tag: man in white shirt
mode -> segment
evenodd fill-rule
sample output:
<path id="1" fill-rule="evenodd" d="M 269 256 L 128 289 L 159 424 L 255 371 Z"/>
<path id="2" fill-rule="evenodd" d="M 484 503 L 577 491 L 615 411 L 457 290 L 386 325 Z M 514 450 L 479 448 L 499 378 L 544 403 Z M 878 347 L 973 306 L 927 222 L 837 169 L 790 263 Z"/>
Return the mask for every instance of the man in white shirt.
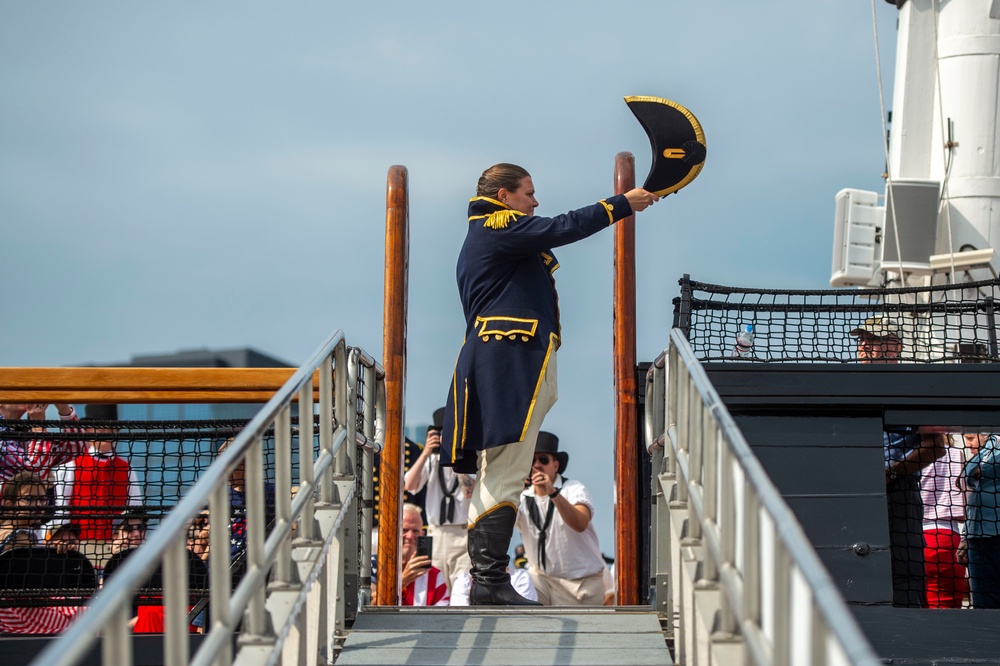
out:
<path id="1" fill-rule="evenodd" d="M 605 592 L 604 573 L 605 565 L 592 519 L 594 508 L 590 493 L 582 483 L 562 477 L 568 464 L 568 453 L 558 451 L 558 438 L 551 433 L 539 432 L 531 470 L 530 484 L 521 495 L 521 501 L 516 524 L 523 538 L 530 574 L 541 604 L 554 606 L 603 605 Z"/>
<path id="2" fill-rule="evenodd" d="M 418 493 L 427 485 L 424 508 L 428 524 L 427 531 L 433 538 L 432 564 L 441 571 L 450 589 L 453 581 L 459 573 L 469 571 L 471 567 L 468 551 L 468 519 L 469 499 L 461 488 L 459 475 L 454 472 L 453 468 L 440 465 L 440 446 L 444 407 L 433 412 L 433 425 L 428 427 L 425 445 L 420 455 L 404 476 L 404 486 L 406 491 L 412 494 Z"/>

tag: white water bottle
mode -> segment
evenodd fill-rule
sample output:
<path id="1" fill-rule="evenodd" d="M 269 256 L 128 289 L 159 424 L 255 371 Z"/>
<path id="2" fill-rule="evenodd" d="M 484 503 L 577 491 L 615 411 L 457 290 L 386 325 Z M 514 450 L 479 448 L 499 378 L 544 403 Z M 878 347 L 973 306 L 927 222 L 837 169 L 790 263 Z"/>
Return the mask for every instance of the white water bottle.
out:
<path id="1" fill-rule="evenodd" d="M 736 333 L 736 341 L 734 349 L 734 357 L 747 357 L 752 356 L 754 340 L 754 328 L 752 324 L 748 324 Z"/>

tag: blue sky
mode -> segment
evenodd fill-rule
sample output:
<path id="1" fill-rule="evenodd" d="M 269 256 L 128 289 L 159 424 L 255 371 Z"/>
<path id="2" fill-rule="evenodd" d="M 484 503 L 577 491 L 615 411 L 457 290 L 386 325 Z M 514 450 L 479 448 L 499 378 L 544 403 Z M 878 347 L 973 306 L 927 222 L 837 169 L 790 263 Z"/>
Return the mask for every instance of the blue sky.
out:
<path id="1" fill-rule="evenodd" d="M 884 165 L 870 2 L 806 2 L 548 2 L 308 3 L 280 7 L 263 3 L 33 3 L 0 1 L 0 205 L 5 250 L 0 272 L 7 302 L 0 323 L 0 366 L 51 366 L 108 363 L 185 349 L 251 347 L 293 363 L 302 362 L 333 329 L 343 329 L 349 342 L 381 357 L 385 181 L 390 165 L 406 165 L 410 182 L 410 252 L 407 422 L 426 422 L 443 400 L 464 330 L 453 270 L 464 235 L 466 203 L 483 168 L 502 160 L 522 164 L 532 173 L 542 216 L 580 207 L 612 193 L 614 154 L 631 150 L 640 183 L 649 167 L 649 141 L 622 100 L 625 95 L 655 95 L 681 102 L 702 121 L 709 151 L 704 171 L 691 185 L 637 217 L 638 355 L 650 361 L 666 346 L 678 277 L 745 286 L 823 289 L 829 282 L 835 192 L 846 187 L 881 190 Z M 606 232 L 559 251 L 558 285 L 565 338 L 559 357 L 560 400 L 545 422 L 571 456 L 569 475 L 589 485 L 599 508 L 595 518 L 604 551 L 612 552 L 612 232 Z M 876 1 L 887 102 L 891 96 L 896 8 Z"/>

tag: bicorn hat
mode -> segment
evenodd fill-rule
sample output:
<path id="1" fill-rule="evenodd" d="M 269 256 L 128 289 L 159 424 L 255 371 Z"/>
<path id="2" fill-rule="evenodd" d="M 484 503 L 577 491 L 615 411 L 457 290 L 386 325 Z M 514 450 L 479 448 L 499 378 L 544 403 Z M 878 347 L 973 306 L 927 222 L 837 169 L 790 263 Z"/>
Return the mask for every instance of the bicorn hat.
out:
<path id="1" fill-rule="evenodd" d="M 555 456 L 559 463 L 558 473 L 562 476 L 568 464 L 568 454 L 558 450 L 558 437 L 549 432 L 541 431 L 538 435 L 535 448 L 535 453 L 547 453 Z"/>

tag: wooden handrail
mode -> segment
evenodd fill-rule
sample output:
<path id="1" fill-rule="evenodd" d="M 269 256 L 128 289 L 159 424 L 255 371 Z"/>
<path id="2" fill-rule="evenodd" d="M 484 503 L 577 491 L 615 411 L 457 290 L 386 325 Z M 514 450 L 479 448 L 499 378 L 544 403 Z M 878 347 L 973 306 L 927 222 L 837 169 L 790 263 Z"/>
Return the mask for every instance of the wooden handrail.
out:
<path id="1" fill-rule="evenodd" d="M 637 434 L 636 411 L 637 401 L 636 354 L 635 215 L 619 220 L 615 227 L 614 274 L 614 342 L 615 432 L 615 512 L 617 605 L 637 605 L 639 601 L 638 545 L 639 537 L 638 512 L 640 455 Z M 635 187 L 634 158 L 630 152 L 622 152 L 615 156 L 615 194 L 624 194 Z"/>
<path id="2" fill-rule="evenodd" d="M 0 403 L 76 403 L 88 404 L 111 403 L 121 404 L 188 403 L 265 403 L 293 375 L 297 368 L 157 368 L 111 367 L 34 368 L 2 367 L 0 371 Z M 315 395 L 318 396 L 318 372 L 314 377 Z"/>

